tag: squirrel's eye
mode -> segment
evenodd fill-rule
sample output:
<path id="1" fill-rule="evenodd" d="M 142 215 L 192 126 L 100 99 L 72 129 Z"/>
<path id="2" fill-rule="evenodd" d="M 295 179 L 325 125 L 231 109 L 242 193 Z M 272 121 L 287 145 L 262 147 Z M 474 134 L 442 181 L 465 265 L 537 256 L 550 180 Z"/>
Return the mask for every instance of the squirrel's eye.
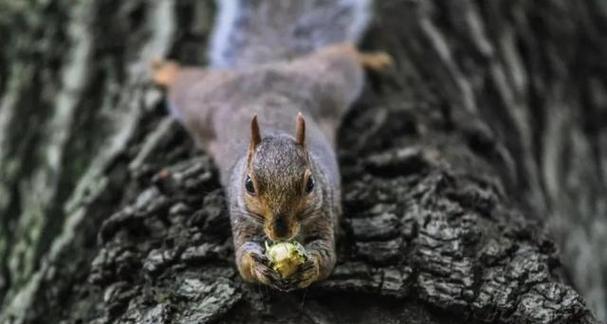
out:
<path id="1" fill-rule="evenodd" d="M 255 190 L 253 182 L 250 176 L 247 175 L 245 182 L 245 188 L 249 194 L 255 194 Z"/>
<path id="2" fill-rule="evenodd" d="M 309 194 L 314 189 L 315 183 L 314 178 L 311 176 L 309 176 L 309 177 L 306 184 L 305 192 Z"/>

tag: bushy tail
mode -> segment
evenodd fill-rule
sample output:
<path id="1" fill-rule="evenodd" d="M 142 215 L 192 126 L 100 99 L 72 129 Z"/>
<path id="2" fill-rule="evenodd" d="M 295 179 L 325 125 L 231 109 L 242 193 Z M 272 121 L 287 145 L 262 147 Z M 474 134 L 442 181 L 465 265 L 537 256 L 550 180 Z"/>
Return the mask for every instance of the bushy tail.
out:
<path id="1" fill-rule="evenodd" d="M 357 42 L 366 28 L 370 16 L 371 0 L 216 0 L 218 9 L 214 32 L 209 53 L 211 65 L 215 67 L 240 67 L 282 60 L 302 55 L 321 47 L 340 42 Z"/>

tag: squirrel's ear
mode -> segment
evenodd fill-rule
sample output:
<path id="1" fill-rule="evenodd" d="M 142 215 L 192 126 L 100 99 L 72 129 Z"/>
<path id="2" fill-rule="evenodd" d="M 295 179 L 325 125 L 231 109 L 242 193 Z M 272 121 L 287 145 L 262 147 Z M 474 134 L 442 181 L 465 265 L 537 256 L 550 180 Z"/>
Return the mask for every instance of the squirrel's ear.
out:
<path id="1" fill-rule="evenodd" d="M 257 115 L 254 115 L 251 122 L 251 137 L 249 146 L 247 154 L 247 163 L 250 163 L 251 161 L 256 148 L 260 143 L 261 141 L 261 137 L 259 125 L 257 119 Z"/>
<path id="2" fill-rule="evenodd" d="M 257 115 L 254 115 L 254 116 L 251 122 L 251 133 L 250 148 L 254 150 L 261 141 L 261 137 L 259 125 L 257 119 Z"/>
<path id="3" fill-rule="evenodd" d="M 257 115 L 255 115 L 251 121 L 251 141 L 249 144 L 249 161 L 252 156 L 254 151 L 255 153 L 255 149 L 260 142 L 261 144 L 261 133 L 259 130 L 259 125 L 257 122 Z"/>
<path id="4" fill-rule="evenodd" d="M 305 145 L 305 120 L 301 112 L 299 112 L 297 116 L 296 123 L 296 131 L 295 138 L 297 143 L 301 145 Z"/>

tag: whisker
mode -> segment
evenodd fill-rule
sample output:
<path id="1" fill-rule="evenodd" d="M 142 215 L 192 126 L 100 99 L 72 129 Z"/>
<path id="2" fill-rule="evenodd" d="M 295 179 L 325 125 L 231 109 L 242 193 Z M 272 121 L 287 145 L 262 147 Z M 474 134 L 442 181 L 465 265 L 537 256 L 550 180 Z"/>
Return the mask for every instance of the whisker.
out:
<path id="1" fill-rule="evenodd" d="M 243 211 L 239 209 L 233 209 L 229 211 L 231 215 L 236 216 L 241 216 L 255 221 L 258 223 L 263 224 L 265 219 L 262 215 L 255 213 L 247 211 Z"/>

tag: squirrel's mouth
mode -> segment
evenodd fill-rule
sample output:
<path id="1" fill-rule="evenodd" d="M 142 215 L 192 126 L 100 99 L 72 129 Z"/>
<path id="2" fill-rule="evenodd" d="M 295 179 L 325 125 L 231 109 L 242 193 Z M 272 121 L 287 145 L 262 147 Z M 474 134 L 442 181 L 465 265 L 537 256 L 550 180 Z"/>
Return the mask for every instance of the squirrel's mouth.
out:
<path id="1" fill-rule="evenodd" d="M 264 231 L 268 239 L 273 242 L 283 242 L 292 241 L 299 235 L 300 231 L 300 224 L 298 223 L 288 224 L 286 230 L 277 229 L 275 224 L 268 225 L 264 226 Z"/>

